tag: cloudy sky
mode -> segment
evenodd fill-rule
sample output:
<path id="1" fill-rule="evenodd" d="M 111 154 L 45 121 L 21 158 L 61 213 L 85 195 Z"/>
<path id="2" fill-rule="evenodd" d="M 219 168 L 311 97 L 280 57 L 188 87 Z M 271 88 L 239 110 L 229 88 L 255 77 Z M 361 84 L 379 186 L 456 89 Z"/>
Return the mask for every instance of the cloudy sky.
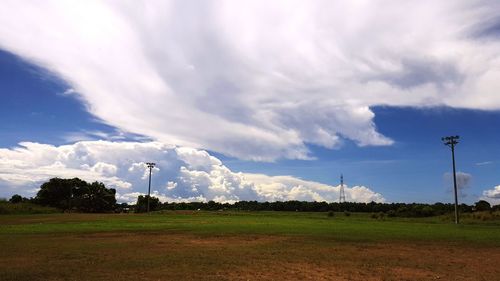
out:
<path id="1" fill-rule="evenodd" d="M 452 202 L 450 150 L 439 141 L 444 135 L 461 135 L 457 151 L 461 202 L 471 203 L 483 198 L 495 204 L 500 203 L 500 24 L 499 1 L 221 1 L 12 1 L 4 0 L 0 14 L 0 197 L 9 197 L 15 193 L 33 197 L 41 182 L 55 176 L 98 180 L 117 189 L 120 201 L 132 201 L 147 189 L 147 173 L 144 162 L 154 161 L 158 164 L 153 173 L 153 190 L 163 201 L 204 200 L 228 201 L 247 200 L 301 200 L 338 201 L 339 174 L 345 175 L 347 200 L 365 202 Z"/>

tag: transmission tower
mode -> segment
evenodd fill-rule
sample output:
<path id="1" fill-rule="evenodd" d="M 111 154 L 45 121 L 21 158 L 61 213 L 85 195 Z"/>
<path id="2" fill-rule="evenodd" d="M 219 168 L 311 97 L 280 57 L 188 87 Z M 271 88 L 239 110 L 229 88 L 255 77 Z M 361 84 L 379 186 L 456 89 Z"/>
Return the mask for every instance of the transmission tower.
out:
<path id="1" fill-rule="evenodd" d="M 345 196 L 344 183 L 343 179 L 343 175 L 341 173 L 340 180 L 340 190 L 339 199 L 339 203 L 345 203 L 346 201 Z"/>

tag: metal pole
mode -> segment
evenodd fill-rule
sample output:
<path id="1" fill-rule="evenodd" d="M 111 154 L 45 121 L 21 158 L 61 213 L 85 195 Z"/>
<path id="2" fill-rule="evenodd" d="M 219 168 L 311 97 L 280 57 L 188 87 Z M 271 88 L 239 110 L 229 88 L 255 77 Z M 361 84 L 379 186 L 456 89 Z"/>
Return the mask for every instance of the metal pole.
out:
<path id="1" fill-rule="evenodd" d="M 455 203 L 455 223 L 459 225 L 459 220 L 458 199 L 458 194 L 456 178 L 456 173 L 455 158 L 454 154 L 455 146 L 458 142 L 459 136 L 450 136 L 446 137 L 443 137 L 442 140 L 443 141 L 445 145 L 449 146 L 451 148 L 452 156 L 453 176 Z"/>
<path id="2" fill-rule="evenodd" d="M 151 181 L 152 169 L 155 165 L 155 163 L 146 163 L 146 164 L 149 169 L 149 182 L 148 189 L 147 206 L 147 211 L 149 214 L 150 210 L 150 197 Z"/>
<path id="3" fill-rule="evenodd" d="M 456 172 L 455 161 L 454 150 L 455 144 L 453 141 L 451 145 L 452 154 L 453 172 L 454 187 L 455 205 L 455 223 L 458 224 L 459 224 L 458 202 L 457 186 L 456 177 Z"/>
<path id="4" fill-rule="evenodd" d="M 152 166 L 149 166 L 149 183 L 148 190 L 147 207 L 147 213 L 151 212 L 150 211 L 150 196 L 151 180 Z"/>

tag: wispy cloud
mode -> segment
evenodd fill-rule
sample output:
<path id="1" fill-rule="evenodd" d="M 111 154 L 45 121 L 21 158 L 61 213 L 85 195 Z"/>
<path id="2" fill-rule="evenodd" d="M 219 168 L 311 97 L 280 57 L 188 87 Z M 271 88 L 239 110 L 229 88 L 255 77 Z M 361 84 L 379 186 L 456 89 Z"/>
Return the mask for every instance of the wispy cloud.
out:
<path id="1" fill-rule="evenodd" d="M 67 96 L 76 95 L 76 91 L 72 88 L 69 88 L 65 90 L 65 91 L 57 93 L 60 95 L 63 96 Z"/>
<path id="2" fill-rule="evenodd" d="M 480 166 L 488 165 L 493 164 L 493 161 L 484 161 L 486 162 L 481 162 L 475 163 L 475 165 Z"/>
<path id="3" fill-rule="evenodd" d="M 362 146 L 392 145 L 393 140 L 377 131 L 371 106 L 446 106 L 487 110 L 500 109 L 498 90 L 500 86 L 500 45 L 497 34 L 499 2 L 454 0 L 444 1 L 292 1 L 205 1 L 201 3 L 186 1 L 29 1 L 5 0 L 0 11 L 0 47 L 48 70 L 67 82 L 93 115 L 114 127 L 165 142 L 211 150 L 244 159 L 271 161 L 279 158 L 310 159 L 307 143 L 332 148 L 338 147 L 344 138 Z"/>
<path id="4" fill-rule="evenodd" d="M 151 141 L 151 139 L 147 137 L 135 134 L 124 132 L 118 129 L 114 129 L 110 131 L 88 130 L 81 130 L 76 132 L 72 132 L 66 133 L 61 136 L 64 141 L 68 143 L 73 143 L 81 141 L 108 140 L 106 141 Z"/>

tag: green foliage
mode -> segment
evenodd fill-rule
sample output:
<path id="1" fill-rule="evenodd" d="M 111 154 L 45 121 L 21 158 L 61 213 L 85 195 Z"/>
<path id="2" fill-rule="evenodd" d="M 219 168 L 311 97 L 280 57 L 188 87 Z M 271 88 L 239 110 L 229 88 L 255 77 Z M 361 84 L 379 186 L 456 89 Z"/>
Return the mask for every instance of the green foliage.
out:
<path id="1" fill-rule="evenodd" d="M 148 195 L 142 196 L 144 195 L 140 195 L 137 200 L 135 211 L 137 213 L 142 213 L 147 212 L 148 196 Z M 155 211 L 160 209 L 161 204 L 158 198 L 154 197 L 150 197 L 149 202 L 150 207 L 150 211 Z"/>
<path id="2" fill-rule="evenodd" d="M 380 217 L 380 213 L 384 213 L 389 217 L 429 217 L 442 215 L 454 212 L 454 205 L 441 203 L 429 204 L 409 203 L 375 203 L 377 202 L 363 203 L 348 202 L 342 203 L 334 202 L 330 203 L 324 202 L 315 202 L 297 201 L 294 200 L 282 202 L 281 201 L 273 202 L 240 201 L 233 204 L 210 201 L 206 203 L 202 202 L 163 203 L 158 207 L 162 210 L 206 210 L 210 211 L 219 210 L 267 211 L 288 211 L 311 212 L 326 212 L 330 211 L 337 212 L 342 212 L 346 210 L 352 213 L 366 212 L 367 213 L 378 213 L 377 217 Z M 459 207 L 461 213 L 467 213 L 472 211 L 472 206 L 461 204 Z"/>
<path id="3" fill-rule="evenodd" d="M 380 213 L 372 213 L 370 217 L 374 219 L 384 219 L 386 214 L 382 212 L 378 212 Z"/>
<path id="4" fill-rule="evenodd" d="M 469 217 L 472 217 L 473 220 L 476 221 L 488 222 L 489 221 L 496 221 L 500 220 L 500 211 L 494 211 L 491 210 L 487 211 L 477 211 L 471 214 L 469 214 Z M 467 215 L 465 218 L 466 220 L 468 217 Z"/>
<path id="5" fill-rule="evenodd" d="M 38 192 L 34 202 L 44 205 L 59 208 L 65 210 L 75 210 L 83 212 L 102 212 L 113 211 L 116 203 L 115 195 L 116 191 L 113 189 L 107 189 L 102 183 L 94 182 L 90 184 L 77 178 L 69 179 L 52 178 L 47 182 L 43 184 Z"/>
<path id="6" fill-rule="evenodd" d="M 333 211 L 329 211 L 327 214 L 328 217 L 334 217 L 334 212 Z"/>
<path id="7" fill-rule="evenodd" d="M 9 200 L 9 202 L 14 204 L 23 202 L 23 197 L 20 195 L 16 194 L 12 196 Z"/>
<path id="8" fill-rule="evenodd" d="M 491 210 L 491 206 L 487 201 L 481 200 L 475 203 L 475 211 L 487 211 Z"/>
<path id="9" fill-rule="evenodd" d="M 23 202 L 16 203 L 12 203 L 5 201 L 0 201 L 0 214 L 4 215 L 23 214 L 42 214 L 57 213 L 61 211 L 57 209 L 50 207 L 46 207 L 31 203 Z"/>
<path id="10" fill-rule="evenodd" d="M 73 201 L 76 208 L 80 211 L 93 213 L 100 212 L 113 211 L 116 203 L 115 195 L 116 193 L 115 189 L 107 189 L 103 183 L 98 182 L 94 182 L 81 187 L 74 190 L 74 197 Z"/>

